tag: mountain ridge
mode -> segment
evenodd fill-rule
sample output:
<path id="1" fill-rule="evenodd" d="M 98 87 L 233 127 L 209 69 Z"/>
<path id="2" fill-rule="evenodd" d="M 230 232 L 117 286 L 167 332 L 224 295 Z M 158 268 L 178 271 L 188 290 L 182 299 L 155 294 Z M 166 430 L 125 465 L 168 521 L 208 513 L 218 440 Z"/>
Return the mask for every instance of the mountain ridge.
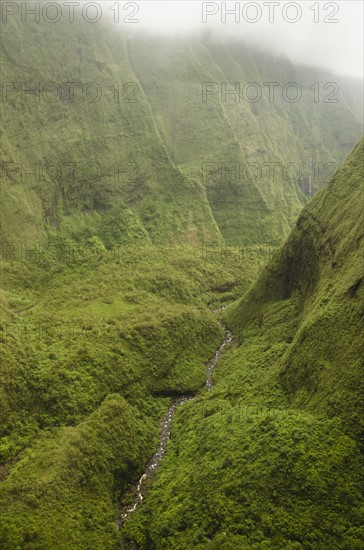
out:
<path id="1" fill-rule="evenodd" d="M 62 238 L 78 241 L 88 238 L 98 237 L 107 248 L 138 238 L 156 243 L 193 242 L 278 245 L 288 232 L 305 201 L 309 176 L 310 144 L 315 136 L 317 146 L 312 161 L 318 165 L 312 184 L 315 190 L 330 169 L 324 165 L 339 161 L 362 130 L 352 114 L 359 105 L 354 90 L 340 98 L 339 104 L 315 104 L 307 87 L 320 77 L 318 71 L 292 67 L 279 59 L 272 70 L 272 58 L 233 41 L 223 45 L 202 36 L 191 42 L 179 38 L 171 47 L 171 39 L 152 36 L 141 39 L 138 33 L 121 33 L 104 25 L 88 26 L 79 22 L 70 27 L 61 23 L 52 27 L 52 48 L 36 48 L 36 43 L 48 44 L 50 26 L 30 23 L 21 26 L 11 18 L 4 27 L 2 79 L 7 85 L 3 107 L 4 164 L 1 169 L 5 208 L 2 223 L 3 239 L 44 240 L 56 233 Z M 252 82 L 264 89 L 263 83 L 272 79 L 280 74 L 281 89 L 285 81 L 297 80 L 303 91 L 302 102 L 291 104 L 279 97 L 271 104 L 264 95 L 259 103 L 220 101 L 221 84 Z M 22 94 L 23 86 L 46 86 L 50 82 L 67 83 L 80 82 L 74 89 L 75 102 L 70 101 L 70 89 L 63 90 L 62 101 L 53 101 L 54 90 L 50 90 L 51 103 L 46 101 L 43 92 L 37 102 L 32 94 Z M 219 89 L 203 103 L 201 93 L 207 78 Z M 116 228 L 114 237 L 105 237 L 103 227 L 112 215 Z M 290 162 L 295 162 L 303 174 L 289 179 L 285 171 Z M 322 121 L 311 130 L 304 119 L 317 111 Z M 23 113 L 24 123 L 20 130 L 14 122 L 18 108 Z M 26 63 L 16 37 L 20 31 L 22 35 L 23 51 L 28 50 Z M 93 98 L 101 90 L 100 101 L 85 101 L 86 92 Z M 70 176 L 68 164 L 76 166 L 74 178 Z M 269 166 L 275 163 L 278 174 L 271 175 Z M 66 36 L 68 44 L 63 54 L 61 47 Z M 42 176 L 33 175 L 39 163 Z M 282 139 L 275 139 L 279 125 Z M 11 223 L 17 210 L 17 225 Z M 237 167 L 238 175 L 229 173 Z"/>
<path id="2" fill-rule="evenodd" d="M 363 402 L 362 321 L 363 316 L 362 253 L 363 249 L 362 194 L 364 143 L 363 138 L 333 177 L 330 183 L 317 193 L 305 207 L 285 244 L 273 257 L 244 296 L 220 314 L 237 338 L 214 371 L 214 386 L 211 391 L 177 410 L 168 451 L 142 508 L 126 522 L 122 534 L 125 547 L 178 548 L 196 548 L 283 549 L 361 548 L 364 540 L 363 530 L 364 476 L 362 465 Z"/>

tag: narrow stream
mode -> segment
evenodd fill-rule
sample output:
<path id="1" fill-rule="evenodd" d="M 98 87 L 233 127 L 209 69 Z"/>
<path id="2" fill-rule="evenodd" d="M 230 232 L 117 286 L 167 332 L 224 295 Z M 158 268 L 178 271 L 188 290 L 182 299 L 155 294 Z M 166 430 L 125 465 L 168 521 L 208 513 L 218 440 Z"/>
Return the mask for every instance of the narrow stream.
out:
<path id="1" fill-rule="evenodd" d="M 225 337 L 224 341 L 219 348 L 215 353 L 214 357 L 209 362 L 207 367 L 206 386 L 207 390 L 209 391 L 212 389 L 213 385 L 212 372 L 221 357 L 222 352 L 224 348 L 228 343 L 232 342 L 233 336 L 230 331 L 226 330 Z"/>
<path id="2" fill-rule="evenodd" d="M 135 512 L 142 503 L 147 489 L 147 483 L 149 483 L 157 467 L 165 454 L 167 443 L 170 437 L 172 421 L 177 407 L 188 401 L 195 399 L 195 396 L 182 396 L 174 399 L 167 412 L 162 422 L 161 426 L 160 441 L 158 449 L 147 466 L 144 472 L 133 491 L 135 494 L 132 505 L 125 506 L 121 506 L 116 525 L 120 528 L 124 521 L 134 512 Z M 212 372 L 220 359 L 223 350 L 227 343 L 232 342 L 233 336 L 231 332 L 226 329 L 225 337 L 222 343 L 211 360 L 207 363 L 206 385 L 207 391 L 211 390 L 213 386 Z M 215 313 L 219 310 L 214 310 L 213 313 Z"/>

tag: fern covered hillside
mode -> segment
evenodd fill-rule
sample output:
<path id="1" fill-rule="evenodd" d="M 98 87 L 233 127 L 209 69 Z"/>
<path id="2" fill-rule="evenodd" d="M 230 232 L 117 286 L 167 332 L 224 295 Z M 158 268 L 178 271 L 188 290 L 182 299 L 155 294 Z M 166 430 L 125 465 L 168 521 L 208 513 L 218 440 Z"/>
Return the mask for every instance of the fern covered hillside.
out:
<path id="1" fill-rule="evenodd" d="M 363 358 L 361 321 L 363 314 L 363 146 L 363 139 L 340 168 L 330 182 L 305 208 L 282 250 L 270 262 L 255 284 L 241 300 L 224 311 L 225 320 L 238 337 L 215 371 L 215 389 L 178 410 L 168 452 L 144 506 L 124 527 L 125 547 L 167 548 L 312 549 L 359 549 L 363 547 L 364 478 L 362 465 L 363 403 Z"/>

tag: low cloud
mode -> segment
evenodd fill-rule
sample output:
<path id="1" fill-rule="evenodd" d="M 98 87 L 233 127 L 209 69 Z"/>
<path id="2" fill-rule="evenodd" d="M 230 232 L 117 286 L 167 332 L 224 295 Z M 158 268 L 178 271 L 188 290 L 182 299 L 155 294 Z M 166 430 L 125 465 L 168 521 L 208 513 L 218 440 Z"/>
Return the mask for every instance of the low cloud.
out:
<path id="1" fill-rule="evenodd" d="M 283 54 L 293 61 L 311 65 L 321 66 L 330 71 L 363 78 L 363 3 L 355 0 L 341 0 L 334 2 L 316 2 L 308 0 L 294 2 L 282 1 L 201 2 L 197 1 L 162 1 L 144 0 L 133 2 L 119 2 L 118 13 L 120 28 L 126 30 L 137 29 L 175 36 L 188 33 L 211 32 L 224 39 L 237 38 L 259 46 L 278 54 Z M 116 11 L 115 2 L 103 2 L 103 9 L 107 11 L 110 20 L 114 22 Z"/>

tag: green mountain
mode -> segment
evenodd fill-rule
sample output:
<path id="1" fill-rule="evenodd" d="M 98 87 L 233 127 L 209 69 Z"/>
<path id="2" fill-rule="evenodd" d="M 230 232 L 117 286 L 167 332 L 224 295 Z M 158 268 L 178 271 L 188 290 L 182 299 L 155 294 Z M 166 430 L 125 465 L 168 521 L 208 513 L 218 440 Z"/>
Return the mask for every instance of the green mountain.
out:
<path id="1" fill-rule="evenodd" d="M 135 240 L 162 244 L 210 242 L 214 243 L 279 245 L 298 216 L 310 184 L 313 191 L 324 182 L 362 134 L 360 111 L 360 85 L 317 70 L 294 66 L 285 59 L 277 59 L 236 42 L 224 44 L 206 37 L 171 40 L 118 31 L 114 26 L 92 25 L 77 20 L 71 25 L 62 20 L 53 25 L 9 17 L 3 27 L 2 108 L 3 159 L 2 166 L 2 239 L 39 242 L 56 236 L 80 242 L 97 236 L 107 248 Z M 300 101 L 290 103 L 296 91 L 285 86 L 297 82 Z M 239 89 L 239 97 L 223 94 L 236 84 Z M 263 97 L 254 103 L 254 90 Z M 270 91 L 267 83 L 280 83 Z"/>
<path id="2" fill-rule="evenodd" d="M 362 548 L 364 540 L 363 524 L 364 478 L 362 464 L 363 403 L 362 332 L 363 281 L 362 264 L 363 242 L 362 194 L 364 141 L 362 140 L 328 184 L 305 207 L 285 245 L 267 266 L 254 285 L 243 298 L 224 312 L 224 318 L 238 338 L 214 373 L 216 384 L 212 391 L 178 409 L 168 452 L 142 509 L 127 522 L 124 531 L 125 543 L 147 548 L 264 548 L 285 549 Z"/>
<path id="3" fill-rule="evenodd" d="M 292 405 L 302 407 L 331 416 L 338 415 L 344 420 L 351 435 L 362 433 L 364 428 L 362 414 L 363 401 L 362 358 L 362 332 L 361 328 L 363 291 L 362 255 L 363 247 L 363 188 L 363 139 L 357 146 L 326 187 L 318 193 L 301 214 L 291 235 L 281 252 L 267 267 L 264 273 L 236 308 L 230 314 L 231 320 L 243 339 L 245 332 L 258 323 L 260 334 L 271 338 L 271 330 L 277 331 L 272 338 L 289 343 L 281 360 L 280 381 L 290 398 Z"/>
<path id="4" fill-rule="evenodd" d="M 362 135 L 360 83 L 289 62 L 235 41 L 222 42 L 207 35 L 171 39 L 123 32 L 103 24 L 21 21 L 20 17 L 9 17 L 2 26 L 2 110 L 0 348 L 1 357 L 0 498 L 2 512 L 0 538 L 3 549 L 214 548 L 361 548 L 359 472 L 359 298 L 362 290 L 359 257 L 359 145 L 328 185 L 318 190 Z M 197 395 L 177 410 L 167 452 L 149 489 L 143 508 L 117 529 L 120 500 L 127 504 L 132 497 L 130 491 L 158 447 L 160 424 L 176 396 Z M 215 388 L 205 393 L 206 364 L 223 340 L 224 331 L 213 309 L 231 302 L 223 317 L 238 337 L 214 371 Z M 317 193 L 306 207 L 284 248 L 264 267 L 293 227 L 310 191 Z M 292 81 L 303 93 L 299 101 L 291 102 L 281 94 Z M 248 85 L 263 92 L 259 101 L 250 101 Z M 269 82 L 280 82 L 273 101 L 266 87 Z M 223 95 L 237 84 L 241 96 Z M 288 167 L 299 170 L 293 178 Z"/>

